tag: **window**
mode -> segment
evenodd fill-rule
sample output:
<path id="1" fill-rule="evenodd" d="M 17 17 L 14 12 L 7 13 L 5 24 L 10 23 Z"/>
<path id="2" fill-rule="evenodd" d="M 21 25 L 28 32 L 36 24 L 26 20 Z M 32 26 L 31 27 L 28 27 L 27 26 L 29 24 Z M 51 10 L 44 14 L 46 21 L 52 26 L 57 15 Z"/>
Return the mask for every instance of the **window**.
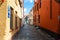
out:
<path id="1" fill-rule="evenodd" d="M 17 0 L 15 0 L 15 4 L 17 5 Z"/>
<path id="2" fill-rule="evenodd" d="M 37 4 L 36 6 L 36 12 L 37 10 Z"/>
<path id="3" fill-rule="evenodd" d="M 41 2 L 43 1 L 40 0 L 40 9 L 41 7 Z"/>
<path id="4" fill-rule="evenodd" d="M 38 3 L 37 5 L 37 11 L 38 9 Z"/>
<path id="5" fill-rule="evenodd" d="M 17 17 L 15 17 L 15 29 L 19 28 L 17 26 Z"/>
<path id="6" fill-rule="evenodd" d="M 59 3 L 60 3 L 60 0 L 54 0 Z"/>
<path id="7" fill-rule="evenodd" d="M 17 11 L 14 12 L 17 14 Z"/>
<path id="8" fill-rule="evenodd" d="M 0 7 L 4 1 L 5 0 L 0 0 Z"/>
<path id="9" fill-rule="evenodd" d="M 40 15 L 38 15 L 38 23 L 40 23 Z"/>
<path id="10" fill-rule="evenodd" d="M 36 7 L 35 5 L 34 11 L 36 11 Z"/>
<path id="11" fill-rule="evenodd" d="M 34 7 L 34 13 L 35 11 L 35 5 Z"/>
<path id="12" fill-rule="evenodd" d="M 14 11 L 12 7 L 10 7 L 11 12 L 10 19 L 10 29 L 14 30 L 13 29 L 13 13 Z"/>
<path id="13" fill-rule="evenodd" d="M 20 5 L 21 8 L 22 6 L 22 2 L 19 0 L 18 1 Z"/>
<path id="14" fill-rule="evenodd" d="M 20 3 L 20 7 L 22 7 L 22 3 Z"/>
<path id="15" fill-rule="evenodd" d="M 34 6 L 33 8 L 33 14 L 34 12 Z"/>
<path id="16" fill-rule="evenodd" d="M 36 4 L 35 6 L 35 12 L 36 10 Z"/>
<path id="17" fill-rule="evenodd" d="M 33 19 L 34 21 L 35 23 L 36 21 L 36 14 Z"/>
<path id="18" fill-rule="evenodd" d="M 15 29 L 19 28 L 17 26 L 17 17 L 16 15 L 15 17 Z M 16 14 L 17 15 L 17 11 L 15 11 Z"/>
<path id="19" fill-rule="evenodd" d="M 52 19 L 52 0 L 50 0 L 50 19 Z"/>

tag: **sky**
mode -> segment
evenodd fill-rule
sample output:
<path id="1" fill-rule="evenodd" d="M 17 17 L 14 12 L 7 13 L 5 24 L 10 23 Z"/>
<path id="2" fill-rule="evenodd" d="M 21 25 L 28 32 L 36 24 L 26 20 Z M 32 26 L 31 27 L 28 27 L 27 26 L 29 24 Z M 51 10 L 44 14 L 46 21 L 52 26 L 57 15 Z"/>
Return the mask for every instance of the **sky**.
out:
<path id="1" fill-rule="evenodd" d="M 34 0 L 24 0 L 24 14 L 28 14 L 34 5 Z"/>

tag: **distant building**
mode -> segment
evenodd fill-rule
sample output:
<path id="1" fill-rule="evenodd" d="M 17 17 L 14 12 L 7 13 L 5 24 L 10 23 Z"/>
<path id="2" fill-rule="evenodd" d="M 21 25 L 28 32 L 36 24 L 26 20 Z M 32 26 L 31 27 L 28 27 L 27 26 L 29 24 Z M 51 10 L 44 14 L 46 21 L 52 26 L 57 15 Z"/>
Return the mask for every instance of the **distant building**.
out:
<path id="1" fill-rule="evenodd" d="M 0 40 L 10 40 L 15 33 L 19 31 L 21 24 L 21 20 L 22 16 L 20 15 L 24 15 L 22 13 L 22 8 L 23 10 L 22 6 L 23 8 L 22 4 L 24 3 L 19 0 L 0 0 Z"/>
<path id="2" fill-rule="evenodd" d="M 32 10 L 31 9 L 28 15 L 28 23 L 32 25 L 33 25 L 33 7 Z"/>

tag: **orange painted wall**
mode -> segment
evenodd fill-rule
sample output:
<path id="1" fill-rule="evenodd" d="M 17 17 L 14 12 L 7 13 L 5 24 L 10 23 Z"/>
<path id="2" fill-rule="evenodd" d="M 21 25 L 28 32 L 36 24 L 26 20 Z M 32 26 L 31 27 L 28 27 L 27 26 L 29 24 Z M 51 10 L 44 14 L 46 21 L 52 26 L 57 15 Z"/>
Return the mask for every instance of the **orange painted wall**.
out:
<path id="1" fill-rule="evenodd" d="M 59 20 L 58 20 L 58 16 L 59 16 L 59 3 L 56 2 L 55 0 L 52 0 L 52 19 L 50 18 L 50 0 L 41 0 L 41 8 L 39 8 L 39 6 L 38 6 L 39 10 L 38 11 L 39 13 L 36 14 L 37 11 L 34 11 L 34 16 L 38 14 L 38 15 L 40 15 L 40 20 L 39 21 L 40 21 L 40 23 L 36 23 L 38 21 L 36 20 L 36 22 L 34 23 L 36 25 L 36 24 L 38 25 L 39 24 L 39 26 L 48 30 L 53 31 L 53 32 L 58 33 L 60 34 L 60 26 L 59 26 Z M 37 4 L 36 2 L 35 5 L 37 6 L 36 4 Z M 38 3 L 39 3 L 39 2 Z M 39 5 L 39 4 L 38 4 Z M 34 7 L 35 7 L 35 6 Z"/>
<path id="2" fill-rule="evenodd" d="M 60 18 L 59 20 L 59 34 L 60 32 Z M 59 9 L 59 17 L 60 15 L 60 8 Z M 60 7 L 60 3 L 59 6 Z"/>
<path id="3" fill-rule="evenodd" d="M 59 33 L 57 32 L 58 30 L 58 23 L 59 25 L 58 21 L 59 23 L 58 18 L 59 13 L 58 15 L 59 5 L 54 1 L 56 0 L 52 0 L 52 19 L 50 19 L 50 0 L 42 0 L 42 6 L 40 16 L 41 14 L 41 22 L 40 26 L 44 27 L 45 28 L 54 32 L 55 32 Z"/>
<path id="4" fill-rule="evenodd" d="M 35 4 L 34 7 L 33 11 L 34 10 L 33 14 L 34 12 L 33 16 L 34 20 L 33 24 L 36 25 L 34 26 L 38 25 L 37 21 L 38 11 L 36 11 L 37 7 L 36 5 L 38 4 Z"/>

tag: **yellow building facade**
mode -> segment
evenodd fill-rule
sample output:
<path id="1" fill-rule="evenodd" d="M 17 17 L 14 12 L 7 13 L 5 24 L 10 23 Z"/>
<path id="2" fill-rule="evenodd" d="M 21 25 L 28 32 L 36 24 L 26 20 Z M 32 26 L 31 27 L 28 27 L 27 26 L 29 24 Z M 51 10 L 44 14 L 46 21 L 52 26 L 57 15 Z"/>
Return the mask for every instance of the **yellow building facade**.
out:
<path id="1" fill-rule="evenodd" d="M 18 0 L 4 0 L 3 4 L 1 1 L 1 0 L 0 1 L 0 40 L 11 40 L 12 36 L 19 31 L 21 24 L 21 18 L 20 20 L 22 12 L 22 8 L 21 4 L 23 4 Z"/>

